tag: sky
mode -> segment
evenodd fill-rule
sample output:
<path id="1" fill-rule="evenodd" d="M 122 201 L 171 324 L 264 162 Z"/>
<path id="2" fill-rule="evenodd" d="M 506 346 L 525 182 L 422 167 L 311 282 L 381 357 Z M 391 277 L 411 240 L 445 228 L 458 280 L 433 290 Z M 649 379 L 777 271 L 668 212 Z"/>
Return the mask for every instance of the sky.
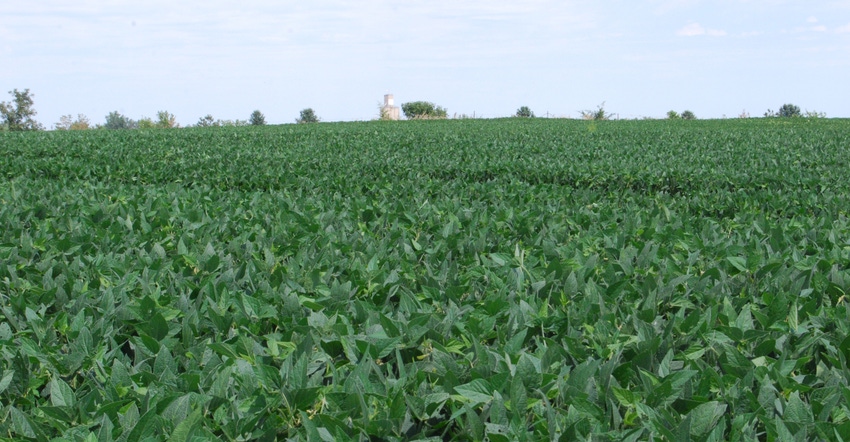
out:
<path id="1" fill-rule="evenodd" d="M 65 114 L 84 114 L 94 123 L 102 123 L 113 110 L 132 118 L 153 117 L 162 109 L 173 114 L 182 126 L 192 125 L 208 113 L 218 119 L 248 119 L 253 110 L 261 110 L 269 124 L 293 123 L 303 108 L 312 108 L 323 121 L 375 120 L 385 93 L 393 93 L 397 104 L 427 100 L 447 109 L 449 116 L 508 117 L 526 105 L 539 116 L 580 117 L 581 111 L 603 107 L 618 118 L 664 117 L 669 110 L 694 112 L 698 118 L 733 118 L 745 112 L 756 117 L 787 102 L 832 117 L 850 117 L 850 0 L 600 0 L 412 0 L 347 2 L 339 0 L 224 0 L 187 1 L 5 0 L 0 3 L 0 101 L 12 100 L 7 91 L 30 89 L 39 122 L 50 128 Z"/>

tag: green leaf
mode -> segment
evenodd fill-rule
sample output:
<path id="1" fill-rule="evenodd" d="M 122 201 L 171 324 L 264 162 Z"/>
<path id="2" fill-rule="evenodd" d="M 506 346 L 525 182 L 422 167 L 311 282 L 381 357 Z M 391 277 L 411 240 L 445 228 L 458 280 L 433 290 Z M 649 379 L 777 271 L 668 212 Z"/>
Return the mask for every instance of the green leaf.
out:
<path id="1" fill-rule="evenodd" d="M 787 401 L 783 415 L 784 420 L 787 422 L 792 422 L 798 424 L 806 425 L 814 423 L 814 419 L 812 414 L 811 407 L 802 401 L 799 390 L 792 392 Z"/>
<path id="2" fill-rule="evenodd" d="M 789 311 L 787 319 L 789 327 L 792 331 L 796 333 L 799 327 L 798 312 L 798 308 L 796 299 L 789 308 Z"/>
<path id="3" fill-rule="evenodd" d="M 189 437 L 194 429 L 198 426 L 202 419 L 202 409 L 198 409 L 194 411 L 177 425 L 169 438 L 169 442 L 185 442 L 189 440 Z"/>
<path id="4" fill-rule="evenodd" d="M 162 341 L 167 335 L 169 331 L 168 324 L 160 312 L 155 312 L 145 324 L 144 329 L 147 335 L 158 341 Z"/>
<path id="5" fill-rule="evenodd" d="M 52 405 L 57 406 L 74 407 L 76 403 L 76 398 L 74 393 L 70 386 L 61 379 L 55 378 L 49 383 L 50 399 Z"/>
<path id="6" fill-rule="evenodd" d="M 14 376 L 14 371 L 10 370 L 6 370 L 3 374 L 2 378 L 0 378 L 0 395 L 9 387 Z"/>
<path id="7" fill-rule="evenodd" d="M 732 256 L 726 258 L 729 263 L 734 267 L 741 272 L 746 272 L 747 270 L 746 263 L 746 259 L 742 257 Z"/>
<path id="8" fill-rule="evenodd" d="M 482 379 L 476 379 L 474 381 L 455 387 L 455 391 L 464 399 L 474 405 L 488 402 L 493 399 L 492 392 L 492 388 L 488 382 Z"/>
<path id="9" fill-rule="evenodd" d="M 31 423 L 28 417 L 16 407 L 13 406 L 8 409 L 11 416 L 12 424 L 12 431 L 20 436 L 30 438 L 36 438 L 37 436 Z"/>
<path id="10" fill-rule="evenodd" d="M 718 422 L 723 416 L 728 406 L 716 401 L 711 401 L 699 405 L 689 412 L 687 417 L 691 419 L 690 432 L 691 436 L 703 436 L 707 434 L 716 426 Z"/>

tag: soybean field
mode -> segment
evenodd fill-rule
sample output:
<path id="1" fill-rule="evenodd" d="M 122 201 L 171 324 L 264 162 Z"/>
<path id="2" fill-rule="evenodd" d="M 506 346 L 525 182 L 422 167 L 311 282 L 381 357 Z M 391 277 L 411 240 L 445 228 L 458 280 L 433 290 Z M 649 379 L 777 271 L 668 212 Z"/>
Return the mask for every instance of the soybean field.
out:
<path id="1" fill-rule="evenodd" d="M 850 120 L 772 118 L 701 121 L 590 121 L 517 119 L 334 123 L 252 127 L 0 133 L 0 439 L 37 441 L 352 440 L 546 441 L 551 440 L 850 441 Z"/>

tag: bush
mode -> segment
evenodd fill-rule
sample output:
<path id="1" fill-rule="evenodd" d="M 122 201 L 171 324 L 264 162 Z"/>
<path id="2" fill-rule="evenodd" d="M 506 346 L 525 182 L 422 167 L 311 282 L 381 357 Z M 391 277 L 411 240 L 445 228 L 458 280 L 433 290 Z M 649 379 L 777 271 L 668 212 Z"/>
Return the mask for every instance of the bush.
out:
<path id="1" fill-rule="evenodd" d="M 530 108 L 526 106 L 522 106 L 517 110 L 515 115 L 516 117 L 525 118 L 533 118 L 535 117 L 534 113 L 530 110 Z"/>
<path id="2" fill-rule="evenodd" d="M 597 110 L 587 110 L 581 111 L 581 115 L 583 119 L 588 120 L 592 120 L 597 121 L 610 119 L 612 114 L 606 112 L 606 110 L 604 109 L 605 101 L 598 106 Z"/>
<path id="3" fill-rule="evenodd" d="M 402 104 L 401 107 L 404 114 L 407 119 L 443 119 L 447 117 L 447 110 L 430 102 L 422 101 L 416 101 Z"/>
<path id="4" fill-rule="evenodd" d="M 315 113 L 312 108 L 306 108 L 301 111 L 298 119 L 295 121 L 300 124 L 305 123 L 315 123 L 319 122 L 319 118 Z"/>

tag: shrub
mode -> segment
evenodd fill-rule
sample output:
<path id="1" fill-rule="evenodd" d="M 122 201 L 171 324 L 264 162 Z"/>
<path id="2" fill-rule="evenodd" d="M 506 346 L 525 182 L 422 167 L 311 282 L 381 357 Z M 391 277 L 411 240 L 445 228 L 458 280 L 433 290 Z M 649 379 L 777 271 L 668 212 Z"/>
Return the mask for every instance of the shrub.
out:
<path id="1" fill-rule="evenodd" d="M 612 114 L 606 112 L 604 108 L 605 102 L 602 102 L 596 110 L 587 110 L 581 111 L 581 115 L 583 119 L 588 120 L 592 120 L 597 121 L 610 119 Z"/>
<path id="2" fill-rule="evenodd" d="M 422 101 L 417 101 L 415 102 L 409 102 L 401 105 L 402 110 L 406 118 L 411 119 L 443 119 L 447 117 L 447 110 L 430 102 Z"/>

